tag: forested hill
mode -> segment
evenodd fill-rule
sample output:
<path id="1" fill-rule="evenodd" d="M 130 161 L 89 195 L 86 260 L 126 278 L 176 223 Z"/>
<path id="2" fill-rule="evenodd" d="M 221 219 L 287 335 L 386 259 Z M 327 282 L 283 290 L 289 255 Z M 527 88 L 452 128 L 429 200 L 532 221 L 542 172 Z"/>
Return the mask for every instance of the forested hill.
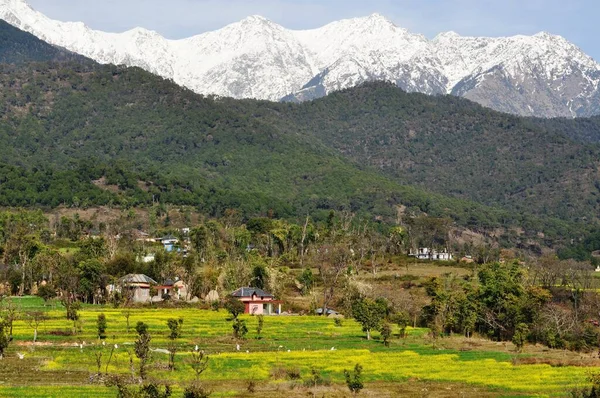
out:
<path id="1" fill-rule="evenodd" d="M 3 149 L 0 159 L 7 171 L 0 179 L 0 202 L 4 205 L 114 204 L 133 205 L 152 203 L 153 199 L 176 204 L 193 204 L 209 214 L 218 214 L 228 208 L 239 208 L 246 214 L 266 214 L 270 211 L 279 216 L 296 216 L 309 213 L 317 217 L 331 209 L 345 209 L 388 220 L 395 220 L 398 205 L 434 216 L 451 216 L 458 224 L 475 228 L 523 227 L 530 236 L 543 230 L 550 239 L 568 237 L 576 230 L 572 224 L 486 207 L 470 202 L 401 185 L 367 167 L 358 166 L 314 137 L 302 134 L 300 128 L 290 129 L 288 112 L 297 109 L 286 104 L 267 109 L 259 103 L 231 105 L 229 100 L 205 98 L 138 69 L 70 63 L 37 63 L 29 65 L 0 65 L 0 145 Z"/>
<path id="2" fill-rule="evenodd" d="M 53 46 L 38 39 L 31 34 L 20 30 L 14 27 L 3 20 L 0 20 L 0 63 L 25 63 L 37 61 L 68 61 L 93 62 L 82 56 L 64 49 Z"/>
<path id="3" fill-rule="evenodd" d="M 587 130 L 592 138 L 595 134 L 588 126 L 596 126 L 599 119 L 557 120 L 522 118 L 493 111 L 466 100 L 450 96 L 428 96 L 421 94 L 408 94 L 388 83 L 370 83 L 356 88 L 335 93 L 316 101 L 295 105 L 231 101 L 230 105 L 247 114 L 260 114 L 262 118 L 270 118 L 280 126 L 320 141 L 357 164 L 372 166 L 399 183 L 414 185 L 446 195 L 510 209 L 515 212 L 557 217 L 567 220 L 591 220 L 597 218 L 600 208 L 599 148 L 584 138 Z"/>
<path id="4" fill-rule="evenodd" d="M 139 69 L 100 65 L 90 62 L 52 62 L 0 64 L 0 206 L 41 206 L 114 204 L 128 206 L 160 202 L 194 205 L 207 214 L 218 215 L 228 208 L 239 208 L 245 215 L 270 214 L 283 217 L 307 215 L 324 218 L 330 209 L 347 209 L 372 218 L 394 221 L 402 204 L 408 212 L 451 217 L 460 225 L 481 229 L 506 231 L 516 241 L 528 236 L 545 236 L 551 241 L 578 236 L 582 230 L 566 213 L 551 208 L 546 212 L 524 200 L 515 205 L 496 196 L 486 197 L 478 191 L 531 180 L 531 163 L 541 175 L 551 154 L 562 163 L 563 175 L 554 168 L 548 179 L 573 174 L 568 181 L 578 199 L 589 186 L 581 176 L 597 149 L 574 143 L 555 132 L 550 150 L 542 151 L 536 147 L 546 145 L 541 130 L 524 131 L 529 140 L 519 142 L 523 120 L 486 110 L 467 101 L 449 97 L 430 97 L 408 94 L 386 84 L 370 84 L 311 103 L 297 105 L 203 97 Z M 510 210 L 487 207 L 466 198 L 509 206 Z M 486 159 L 504 167 L 500 173 L 493 174 L 494 167 L 485 166 Z M 547 217 L 545 213 L 563 215 L 563 221 Z M 400 183 L 419 183 L 423 188 L 414 188 Z M 502 134 L 515 142 L 503 144 Z M 34 43 L 19 48 L 39 48 Z"/>

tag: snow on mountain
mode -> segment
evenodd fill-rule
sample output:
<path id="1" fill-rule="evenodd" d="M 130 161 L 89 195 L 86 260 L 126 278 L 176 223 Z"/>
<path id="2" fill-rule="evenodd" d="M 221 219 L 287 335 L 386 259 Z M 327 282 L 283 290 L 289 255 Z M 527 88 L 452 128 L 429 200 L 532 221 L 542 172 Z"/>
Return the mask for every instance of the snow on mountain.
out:
<path id="1" fill-rule="evenodd" d="M 299 100 L 312 99 L 371 80 L 383 79 L 392 81 L 405 90 L 433 94 L 450 93 L 468 98 L 498 110 L 524 115 L 547 116 L 586 116 L 600 113 L 600 65 L 563 37 L 542 33 L 536 35 L 499 38 L 463 37 L 453 32 L 442 33 L 432 40 L 398 27 L 380 14 L 334 22 L 317 29 L 299 31 L 289 30 L 260 16 L 253 16 L 215 31 L 180 40 L 168 40 L 154 32 L 139 28 L 122 33 L 109 33 L 93 30 L 79 22 L 61 22 L 52 20 L 32 8 L 23 0 L 0 0 L 0 18 L 50 43 L 89 57 L 99 62 L 137 66 L 174 81 L 199 93 L 244 98 Z"/>

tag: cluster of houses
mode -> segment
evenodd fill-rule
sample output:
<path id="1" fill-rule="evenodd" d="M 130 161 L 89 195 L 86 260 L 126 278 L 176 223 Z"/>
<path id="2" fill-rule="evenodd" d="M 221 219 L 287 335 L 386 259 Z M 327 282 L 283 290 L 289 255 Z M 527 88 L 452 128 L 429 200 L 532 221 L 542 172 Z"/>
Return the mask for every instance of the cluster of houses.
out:
<path id="1" fill-rule="evenodd" d="M 118 292 L 124 294 L 135 303 L 147 303 L 161 301 L 167 298 L 175 300 L 188 300 L 187 286 L 180 280 L 169 280 L 159 283 L 147 276 L 142 274 L 129 274 L 119 279 L 118 284 L 109 286 L 109 293 Z M 261 289 L 250 287 L 242 287 L 233 292 L 232 296 L 244 303 L 245 307 L 245 313 L 255 315 L 273 315 L 282 313 L 282 302 L 275 299 L 273 295 Z M 212 290 L 206 298 L 208 302 L 215 301 L 219 298 L 217 293 Z"/>

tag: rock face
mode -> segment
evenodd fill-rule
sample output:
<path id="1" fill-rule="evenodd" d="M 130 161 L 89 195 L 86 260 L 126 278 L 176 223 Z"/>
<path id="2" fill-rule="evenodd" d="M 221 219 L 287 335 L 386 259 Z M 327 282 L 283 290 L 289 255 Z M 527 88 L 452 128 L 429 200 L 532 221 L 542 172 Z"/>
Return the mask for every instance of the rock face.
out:
<path id="1" fill-rule="evenodd" d="M 86 56 L 100 62 L 140 67 L 203 94 L 272 100 L 304 101 L 312 99 L 371 80 L 387 80 L 410 92 L 419 92 L 432 95 L 451 94 L 465 97 L 497 110 L 523 115 L 550 117 L 558 116 L 573 117 L 600 114 L 600 65 L 564 38 L 546 33 L 502 38 L 463 37 L 453 32 L 443 33 L 431 40 L 398 27 L 381 15 L 337 21 L 317 29 L 301 31 L 288 30 L 260 16 L 252 16 L 216 31 L 180 40 L 167 40 L 155 32 L 139 28 L 118 34 L 95 31 L 80 23 L 54 21 L 33 9 L 23 0 L 0 0 L 0 18 L 21 29 L 29 32 L 47 42 Z"/>

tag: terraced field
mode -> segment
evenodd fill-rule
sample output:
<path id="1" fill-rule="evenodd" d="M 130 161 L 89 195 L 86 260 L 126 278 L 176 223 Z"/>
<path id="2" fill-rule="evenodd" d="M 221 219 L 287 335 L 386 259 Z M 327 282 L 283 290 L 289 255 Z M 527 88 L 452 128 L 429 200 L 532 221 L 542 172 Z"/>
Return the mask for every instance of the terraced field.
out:
<path id="1" fill-rule="evenodd" d="M 256 338 L 257 318 L 245 317 L 249 330 L 247 339 L 238 343 L 231 336 L 231 325 L 225 311 L 212 311 L 189 308 L 138 308 L 130 310 L 128 331 L 125 310 L 106 307 L 85 307 L 81 312 L 81 333 L 69 335 L 74 323 L 67 320 L 63 309 L 44 305 L 36 298 L 26 298 L 19 301 L 22 311 L 43 310 L 49 318 L 39 328 L 37 344 L 33 345 L 33 329 L 24 318 L 14 323 L 14 340 L 4 360 L 0 361 L 0 397 L 116 396 L 116 390 L 94 381 L 97 370 L 96 356 L 102 354 L 101 373 L 130 375 L 136 322 L 143 321 L 148 324 L 154 350 L 151 364 L 150 377 L 171 383 L 174 387 L 174 396 L 181 396 L 181 389 L 195 378 L 190 363 L 191 352 L 197 345 L 210 356 L 209 367 L 200 379 L 213 391 L 213 396 L 305 396 L 314 394 L 321 396 L 348 396 L 349 392 L 344 385 L 343 369 L 352 369 L 357 362 L 364 367 L 365 390 L 360 394 L 372 396 L 526 396 L 564 396 L 574 388 L 585 386 L 590 367 L 584 366 L 562 366 L 568 363 L 580 365 L 595 365 L 597 361 L 591 357 L 530 347 L 522 354 L 516 355 L 512 346 L 459 337 L 431 340 L 424 329 L 410 329 L 407 339 L 394 338 L 390 347 L 385 347 L 375 333 L 375 339 L 367 342 L 359 324 L 345 319 L 340 327 L 332 319 L 306 316 L 282 316 L 266 317 L 261 339 Z M 183 336 L 177 340 L 178 351 L 175 371 L 167 370 L 168 329 L 166 323 L 168 318 L 184 318 Z M 99 313 L 105 313 L 108 322 L 107 339 L 104 345 L 96 338 L 96 320 Z M 332 384 L 328 386 L 308 386 L 307 380 L 313 368 Z M 518 363 L 552 358 L 564 358 L 558 367 L 545 364 L 522 365 Z M 299 373 L 300 379 L 294 380 L 284 377 L 287 371 Z M 254 393 L 247 391 L 250 380 L 254 382 Z"/>

